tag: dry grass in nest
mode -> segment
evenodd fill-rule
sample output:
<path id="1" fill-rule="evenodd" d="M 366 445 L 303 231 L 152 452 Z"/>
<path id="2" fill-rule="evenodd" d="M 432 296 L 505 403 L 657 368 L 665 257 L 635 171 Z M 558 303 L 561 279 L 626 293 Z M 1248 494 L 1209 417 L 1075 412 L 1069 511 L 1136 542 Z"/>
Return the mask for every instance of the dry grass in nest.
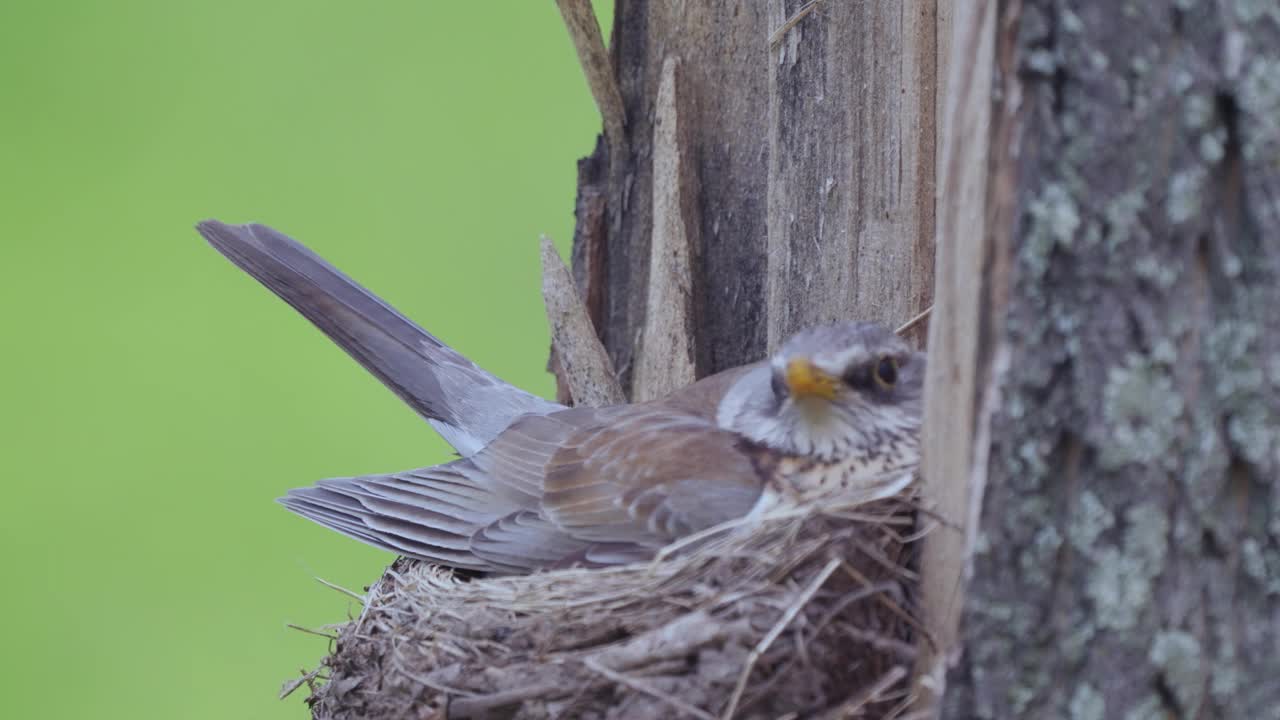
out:
<path id="1" fill-rule="evenodd" d="M 311 684 L 310 703 L 317 718 L 800 718 L 893 717 L 903 712 L 918 630 L 913 601 L 916 576 L 912 568 L 915 508 L 909 496 L 858 506 L 841 506 L 828 499 L 772 512 L 705 534 L 650 563 L 602 569 L 569 569 L 524 576 L 465 580 L 430 564 L 401 559 L 371 588 L 360 616 L 342 627 L 324 667 L 291 685 Z"/>

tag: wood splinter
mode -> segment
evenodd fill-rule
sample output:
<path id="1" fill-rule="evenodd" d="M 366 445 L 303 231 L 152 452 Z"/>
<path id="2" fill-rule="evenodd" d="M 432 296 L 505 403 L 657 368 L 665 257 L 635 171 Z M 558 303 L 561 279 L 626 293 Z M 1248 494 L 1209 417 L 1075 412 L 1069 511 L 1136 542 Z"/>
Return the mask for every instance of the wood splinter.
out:
<path id="1" fill-rule="evenodd" d="M 688 144 L 679 114 L 678 60 L 669 56 L 663 64 L 656 104 L 656 115 L 653 132 L 653 221 L 646 312 L 641 332 L 641 346 L 633 379 L 632 394 L 634 401 L 644 401 L 664 396 L 696 380 L 693 277 L 698 223 L 694 222 L 692 195 L 694 188 L 686 155 Z"/>
<path id="2" fill-rule="evenodd" d="M 587 309 L 569 272 L 549 238 L 544 235 L 541 239 L 541 255 L 543 275 L 542 291 L 552 338 L 553 351 L 559 366 L 557 378 L 566 384 L 573 404 L 599 407 L 624 403 L 626 399 L 613 369 L 612 363 L 591 322 Z"/>
<path id="3" fill-rule="evenodd" d="M 557 0 L 557 4 L 576 51 L 590 90 L 601 115 L 605 134 L 611 148 L 622 148 L 625 143 L 625 111 L 621 92 L 590 0 Z"/>

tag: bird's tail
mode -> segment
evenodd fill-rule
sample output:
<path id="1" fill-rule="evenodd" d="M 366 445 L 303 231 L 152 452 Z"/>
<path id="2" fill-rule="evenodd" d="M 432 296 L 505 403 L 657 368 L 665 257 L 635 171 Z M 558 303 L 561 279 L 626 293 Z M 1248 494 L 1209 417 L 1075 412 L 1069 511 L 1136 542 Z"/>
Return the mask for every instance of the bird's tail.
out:
<path id="1" fill-rule="evenodd" d="M 278 501 L 291 511 L 331 529 L 384 550 L 463 570 L 490 573 L 522 573 L 541 568 L 564 566 L 572 563 L 619 562 L 594 560 L 598 543 L 576 539 L 528 507 L 533 499 L 510 487 L 497 491 L 468 458 L 447 464 L 392 474 L 326 479 L 310 487 L 292 489 Z M 622 547 L 621 552 L 635 549 Z"/>
<path id="2" fill-rule="evenodd" d="M 298 311 L 429 422 L 463 457 L 474 454 L 521 414 L 552 412 L 562 407 L 519 389 L 483 370 L 433 336 L 300 243 L 271 228 L 260 224 L 231 225 L 208 219 L 196 226 L 201 235 L 217 250 Z"/>
<path id="3" fill-rule="evenodd" d="M 489 571 L 493 565 L 472 552 L 472 535 L 504 515 L 517 509 L 501 501 L 451 464 L 392 474 L 322 480 L 311 487 L 293 489 L 277 501 L 291 511 L 362 542 L 400 554 L 468 570 Z M 459 459 L 458 464 L 465 466 L 469 461 Z"/>

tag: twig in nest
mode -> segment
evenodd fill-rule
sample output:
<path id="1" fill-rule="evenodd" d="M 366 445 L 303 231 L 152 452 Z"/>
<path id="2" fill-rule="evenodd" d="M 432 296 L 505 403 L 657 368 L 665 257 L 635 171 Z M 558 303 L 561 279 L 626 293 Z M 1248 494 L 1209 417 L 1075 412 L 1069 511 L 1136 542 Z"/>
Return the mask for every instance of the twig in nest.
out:
<path id="1" fill-rule="evenodd" d="M 918 622 L 896 602 L 883 593 L 876 596 L 880 604 L 912 627 L 916 631 L 927 636 L 929 631 Z M 866 586 L 873 585 L 868 578 L 847 562 L 842 562 L 841 567 L 847 575 Z"/>
<path id="2" fill-rule="evenodd" d="M 918 575 L 895 560 L 887 556 L 882 548 L 860 539 L 854 539 L 858 549 L 869 559 L 875 562 L 888 571 L 903 579 L 914 582 L 918 579 Z"/>
<path id="3" fill-rule="evenodd" d="M 458 688 L 442 683 L 436 682 L 421 674 L 413 672 L 405 668 L 397 662 L 395 666 L 395 671 L 404 676 L 427 687 L 434 689 L 447 695 L 456 696 L 463 698 L 476 697 L 477 693 Z"/>
<path id="4" fill-rule="evenodd" d="M 303 671 L 303 675 L 287 682 L 283 685 L 277 699 L 283 700 L 297 690 L 301 685 L 306 684 L 314 691 L 313 681 L 320 675 L 321 669 L 318 668 L 311 671 Z"/>
<path id="5" fill-rule="evenodd" d="M 332 641 L 336 641 L 339 637 L 336 635 L 327 633 L 317 630 L 290 623 L 285 625 L 286 627 L 308 634 L 325 638 Z"/>
<path id="6" fill-rule="evenodd" d="M 570 689 L 554 683 L 545 683 L 491 694 L 450 699 L 445 716 L 451 720 L 484 717 L 495 709 L 512 705 L 527 700 L 541 698 L 558 697 L 568 693 Z"/>
<path id="7" fill-rule="evenodd" d="M 728 627 L 723 623 L 714 619 L 707 612 L 697 611 L 678 618 L 665 626 L 651 630 L 631 638 L 622 644 L 606 647 L 586 659 L 619 670 L 626 670 L 660 660 L 686 655 L 700 647 L 721 639 L 727 635 L 740 629 Z"/>
<path id="8" fill-rule="evenodd" d="M 911 644 L 892 639 L 876 633 L 849 626 L 844 623 L 837 626 L 842 634 L 857 641 L 865 643 L 875 648 L 893 653 L 896 657 L 904 662 L 914 662 L 919 654 L 917 647 Z"/>
<path id="9" fill-rule="evenodd" d="M 803 517 L 807 514 L 804 509 L 797 509 L 769 511 L 766 515 L 758 517 L 747 515 L 732 519 L 676 540 L 659 550 L 650 564 L 651 571 L 659 567 L 675 554 L 707 539 L 726 532 L 735 528 L 767 519 L 772 520 L 780 520 L 792 517 Z"/>
<path id="10" fill-rule="evenodd" d="M 962 532 L 963 528 L 959 523 L 945 517 L 928 505 L 919 497 L 901 498 L 901 502 L 917 515 L 931 520 L 937 525 L 956 532 Z M 847 517 L 854 520 L 862 520 L 849 513 L 843 513 L 840 517 Z M 887 520 L 872 520 L 882 526 L 892 521 Z M 909 519 L 909 523 L 915 521 Z"/>
<path id="11" fill-rule="evenodd" d="M 337 591 L 359 602 L 362 606 L 366 604 L 366 597 L 355 592 L 338 585 L 317 577 L 316 580 L 323 585 L 329 588 Z"/>
<path id="12" fill-rule="evenodd" d="M 889 688 L 906 676 L 907 672 L 903 666 L 895 666 L 885 673 L 881 678 L 852 696 L 838 707 L 820 716 L 824 720 L 839 720 L 851 717 L 857 712 L 868 704 L 874 701 Z"/>
<path id="13" fill-rule="evenodd" d="M 765 637 L 753 649 L 749 655 L 727 707 L 722 716 L 722 720 L 730 720 L 734 716 L 750 675 L 759 659 L 812 598 L 826 581 L 843 562 L 838 558 L 833 558 L 818 574 L 806 589 L 797 598 Z"/>
<path id="14" fill-rule="evenodd" d="M 592 658 L 585 658 L 582 663 L 589 669 L 605 677 L 614 682 L 655 698 L 686 714 L 706 720 L 715 720 L 714 716 L 673 696 L 662 692 L 637 679 L 628 677 L 603 666 Z"/>
<path id="15" fill-rule="evenodd" d="M 896 334 L 900 335 L 912 329 L 921 322 L 930 316 L 934 305 L 931 305 L 913 317 L 895 330 Z"/>
<path id="16" fill-rule="evenodd" d="M 776 45 L 788 31 L 797 25 L 802 19 L 815 10 L 821 0 L 810 0 L 793 15 L 789 18 L 776 30 L 771 35 L 769 41 L 770 47 Z"/>
<path id="17" fill-rule="evenodd" d="M 812 634 L 816 636 L 834 619 L 852 603 L 866 598 L 878 593 L 883 593 L 893 589 L 893 583 L 883 582 L 864 587 L 848 593 L 841 597 L 813 627 Z"/>

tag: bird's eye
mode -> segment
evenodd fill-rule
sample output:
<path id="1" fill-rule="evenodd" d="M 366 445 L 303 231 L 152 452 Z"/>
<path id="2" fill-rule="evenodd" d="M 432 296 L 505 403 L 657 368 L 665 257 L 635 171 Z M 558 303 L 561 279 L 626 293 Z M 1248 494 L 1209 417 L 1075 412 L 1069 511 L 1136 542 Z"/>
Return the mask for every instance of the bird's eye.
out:
<path id="1" fill-rule="evenodd" d="M 771 388 L 776 400 L 782 400 L 789 392 L 783 375 L 779 372 L 773 372 L 771 376 Z"/>
<path id="2" fill-rule="evenodd" d="M 886 389 L 890 389 L 895 385 L 898 375 L 898 362 L 896 358 L 890 356 L 886 356 L 879 359 L 876 364 L 873 371 L 873 378 L 880 387 Z"/>

